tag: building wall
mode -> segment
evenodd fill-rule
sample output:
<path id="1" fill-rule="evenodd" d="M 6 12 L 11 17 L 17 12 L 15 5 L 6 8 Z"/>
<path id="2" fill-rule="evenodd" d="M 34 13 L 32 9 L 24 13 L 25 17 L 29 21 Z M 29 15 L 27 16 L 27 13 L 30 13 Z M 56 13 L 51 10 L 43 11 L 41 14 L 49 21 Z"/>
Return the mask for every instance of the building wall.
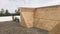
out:
<path id="1" fill-rule="evenodd" d="M 56 6 L 54 7 L 50 7 L 38 8 L 37 9 L 35 13 L 35 15 L 34 26 L 38 28 L 44 29 L 49 31 L 52 30 L 53 26 L 54 27 L 59 23 L 60 19 L 60 6 Z"/>
<path id="2" fill-rule="evenodd" d="M 59 29 L 60 27 L 56 28 L 58 25 L 59 27 L 60 22 L 59 24 L 60 20 L 60 6 L 48 6 L 50 7 L 46 7 L 34 8 L 21 8 L 21 15 L 24 16 L 20 18 L 23 18 L 25 21 L 25 25 L 28 27 L 34 27 L 47 30 L 50 31 L 51 34 L 52 34 L 52 31 L 57 31 L 55 32 L 59 31 L 60 32 Z M 22 19 L 22 21 L 23 21 L 23 20 Z M 23 24 L 23 23 L 22 22 L 22 24 Z M 55 28 L 55 29 L 54 30 L 54 28 Z M 60 34 L 60 33 L 59 33 L 59 34 Z"/>

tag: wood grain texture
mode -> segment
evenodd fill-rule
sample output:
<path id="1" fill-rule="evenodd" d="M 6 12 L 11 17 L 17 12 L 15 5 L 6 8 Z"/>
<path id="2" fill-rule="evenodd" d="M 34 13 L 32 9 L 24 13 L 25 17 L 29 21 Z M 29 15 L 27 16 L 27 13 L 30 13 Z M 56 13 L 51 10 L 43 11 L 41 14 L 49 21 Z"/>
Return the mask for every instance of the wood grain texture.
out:
<path id="1" fill-rule="evenodd" d="M 49 34 L 51 33 L 52 34 L 56 34 L 54 33 L 59 34 L 60 34 L 59 31 L 60 33 L 59 27 L 60 29 L 60 24 L 59 26 L 60 22 L 59 24 L 60 20 L 60 6 L 50 6 L 52 7 L 47 7 L 35 8 L 23 8 L 21 9 L 21 13 L 23 17 L 24 21 L 25 19 L 25 25 L 26 23 L 27 27 L 33 27 L 40 28 L 46 30 L 50 31 L 49 32 Z M 22 17 L 21 16 L 21 18 L 22 18 Z"/>
<path id="2" fill-rule="evenodd" d="M 50 30 L 48 34 L 60 34 L 60 21 L 51 31 Z"/>
<path id="3" fill-rule="evenodd" d="M 25 23 L 27 26 L 25 27 L 31 28 L 29 27 L 33 27 L 33 23 L 34 17 L 33 19 L 34 15 L 33 17 L 34 13 L 34 9 L 22 8 L 21 7 L 22 11 L 21 9 L 21 15 L 24 17 L 20 17 L 24 19 Z"/>

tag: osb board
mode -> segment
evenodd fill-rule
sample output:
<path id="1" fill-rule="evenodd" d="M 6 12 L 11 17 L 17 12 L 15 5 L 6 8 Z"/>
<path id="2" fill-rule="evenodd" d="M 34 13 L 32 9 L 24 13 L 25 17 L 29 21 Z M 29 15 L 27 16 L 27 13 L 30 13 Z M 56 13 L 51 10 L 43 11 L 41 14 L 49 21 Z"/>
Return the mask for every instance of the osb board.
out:
<path id="1" fill-rule="evenodd" d="M 58 21 L 55 21 L 43 19 L 38 19 L 35 24 L 35 27 L 46 30 L 51 31 L 56 25 L 57 23 L 58 25 Z"/>
<path id="2" fill-rule="evenodd" d="M 41 28 L 41 29 L 45 29 L 45 30 L 51 31 L 55 26 L 60 19 L 60 15 L 59 14 L 60 14 L 60 7 L 52 7 L 50 8 L 49 6 L 48 8 L 36 8 L 37 10 L 35 11 L 35 9 L 32 9 L 32 8 L 23 8 L 21 9 L 22 10 L 21 12 L 25 21 L 26 24 L 28 24 L 27 27 L 32 27 L 34 25 L 34 27 Z M 42 21 L 39 21 L 40 19 L 44 19 Z M 53 24 L 55 24 L 53 25 Z M 35 12 L 34 12 L 35 11 Z M 30 15 L 29 15 L 30 14 Z M 33 17 L 33 18 L 32 17 Z M 32 18 L 32 19 L 31 19 Z"/>
<path id="3" fill-rule="evenodd" d="M 36 8 L 21 8 L 21 12 L 33 12 L 35 9 Z"/>
<path id="4" fill-rule="evenodd" d="M 33 27 L 33 23 L 34 19 L 33 17 L 34 13 L 33 14 L 34 9 L 28 9 L 26 8 L 24 9 L 25 8 L 21 9 L 21 13 L 23 17 L 25 22 L 24 22 L 27 26 L 28 28 Z M 22 17 L 21 16 L 21 18 L 22 18 Z M 22 26 L 23 26 L 23 25 L 22 24 Z"/>
<path id="5" fill-rule="evenodd" d="M 50 32 L 49 30 L 49 34 L 60 34 L 60 21 Z"/>
<path id="6" fill-rule="evenodd" d="M 35 18 L 34 23 L 34 27 L 40 28 L 43 29 L 50 31 L 56 26 L 56 23 L 57 25 L 60 20 L 60 7 L 52 7 L 50 8 L 37 8 L 37 10 L 35 12 L 35 17 L 34 15 Z"/>
<path id="7" fill-rule="evenodd" d="M 23 17 L 21 13 L 20 14 L 21 20 L 20 25 L 24 26 L 22 27 L 27 27 L 27 26 Z"/>
<path id="8" fill-rule="evenodd" d="M 60 8 L 44 8 L 46 9 L 42 8 L 43 9 L 40 8 L 36 10 L 38 11 L 35 12 L 35 16 L 36 20 L 38 18 L 46 19 L 55 20 L 60 20 Z"/>

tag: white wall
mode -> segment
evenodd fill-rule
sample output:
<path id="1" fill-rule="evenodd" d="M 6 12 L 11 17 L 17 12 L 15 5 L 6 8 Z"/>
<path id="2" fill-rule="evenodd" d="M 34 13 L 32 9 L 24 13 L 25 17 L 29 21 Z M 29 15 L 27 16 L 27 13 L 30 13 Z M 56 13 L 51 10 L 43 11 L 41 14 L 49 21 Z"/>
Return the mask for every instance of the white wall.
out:
<path id="1" fill-rule="evenodd" d="M 3 17 L 0 17 L 0 22 L 8 21 L 12 21 L 12 16 L 7 16 Z M 15 16 L 18 17 L 20 19 L 20 16 Z M 20 21 L 21 21 L 22 20 L 20 20 Z"/>

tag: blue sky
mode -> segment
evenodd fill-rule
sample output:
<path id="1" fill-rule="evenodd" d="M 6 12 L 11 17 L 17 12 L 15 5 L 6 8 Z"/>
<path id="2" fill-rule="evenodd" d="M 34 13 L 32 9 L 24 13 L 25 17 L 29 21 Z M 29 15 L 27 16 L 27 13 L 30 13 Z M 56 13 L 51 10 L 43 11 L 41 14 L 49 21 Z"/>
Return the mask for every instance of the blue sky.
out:
<path id="1" fill-rule="evenodd" d="M 33 6 L 33 8 L 38 7 L 48 6 L 53 5 L 60 5 L 60 0 L 0 0 L 0 10 L 2 8 L 7 9 L 11 12 L 13 13 L 15 9 L 17 9 L 19 7 L 28 7 L 32 8 Z"/>

